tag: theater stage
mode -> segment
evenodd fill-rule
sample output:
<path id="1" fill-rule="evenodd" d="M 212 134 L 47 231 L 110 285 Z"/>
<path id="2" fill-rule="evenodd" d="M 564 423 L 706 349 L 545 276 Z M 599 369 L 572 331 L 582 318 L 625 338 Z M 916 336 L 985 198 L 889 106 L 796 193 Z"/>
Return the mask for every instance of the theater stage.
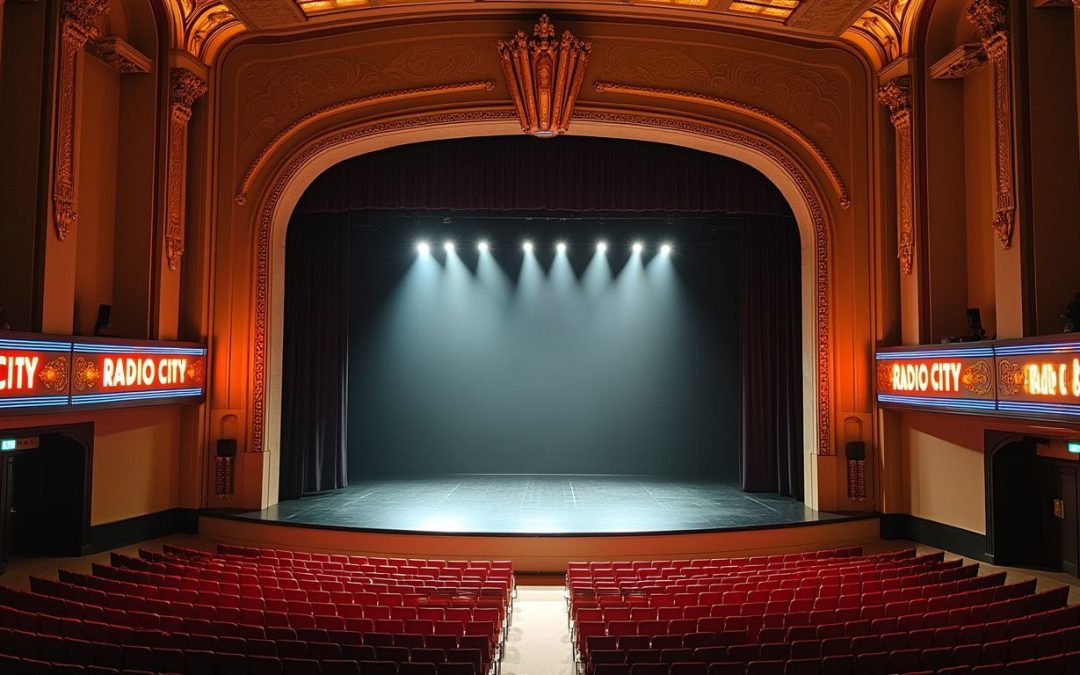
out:
<path id="1" fill-rule="evenodd" d="M 204 512 L 200 518 L 200 533 L 229 543 L 328 551 L 437 558 L 511 559 L 519 572 L 561 573 L 569 560 L 715 557 L 805 550 L 877 540 L 879 532 L 878 518 L 871 514 L 841 514 L 813 511 L 797 501 L 775 495 L 742 493 L 735 484 L 633 476 L 461 475 L 424 478 L 366 480 L 329 494 L 284 502 L 262 511 Z"/>
<path id="2" fill-rule="evenodd" d="M 332 493 L 283 502 L 263 511 L 234 514 L 241 518 L 285 524 L 370 531 L 488 535 L 569 535 L 677 533 L 801 525 L 843 519 L 842 515 L 815 511 L 792 499 L 773 494 L 750 494 L 729 483 L 637 476 L 600 475 L 467 475 L 374 479 L 358 482 Z"/>

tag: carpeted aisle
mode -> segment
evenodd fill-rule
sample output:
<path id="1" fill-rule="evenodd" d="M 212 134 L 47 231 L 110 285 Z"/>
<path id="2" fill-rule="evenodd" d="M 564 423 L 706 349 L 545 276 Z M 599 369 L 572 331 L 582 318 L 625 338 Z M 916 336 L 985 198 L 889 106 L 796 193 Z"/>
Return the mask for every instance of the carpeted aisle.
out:
<path id="1" fill-rule="evenodd" d="M 575 671 L 569 635 L 566 603 L 563 586 L 519 586 L 514 606 L 513 622 L 508 637 L 502 662 L 502 675 L 574 675 Z"/>

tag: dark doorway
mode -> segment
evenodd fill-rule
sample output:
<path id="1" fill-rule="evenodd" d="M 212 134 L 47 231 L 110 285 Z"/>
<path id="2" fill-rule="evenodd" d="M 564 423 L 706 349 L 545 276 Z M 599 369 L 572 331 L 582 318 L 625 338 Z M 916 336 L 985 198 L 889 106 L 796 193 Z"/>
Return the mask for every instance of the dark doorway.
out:
<path id="1" fill-rule="evenodd" d="M 81 555 L 88 528 L 90 460 L 89 443 L 92 438 L 92 428 L 88 433 L 80 426 L 69 432 L 55 429 L 39 430 L 1 431 L 0 437 L 17 443 L 17 448 L 0 453 L 0 543 L 0 566 L 5 566 L 9 559 L 20 556 Z"/>
<path id="2" fill-rule="evenodd" d="M 1040 486 L 1039 464 L 1034 439 L 1015 435 L 1008 436 L 987 432 L 986 468 L 987 552 L 995 564 L 1008 565 L 1043 565 L 1041 519 L 1039 506 Z"/>
<path id="3" fill-rule="evenodd" d="M 1041 492 L 1039 507 L 1042 514 L 1042 524 L 1045 537 L 1045 556 L 1047 565 L 1060 569 L 1074 576 L 1078 575 L 1078 531 L 1079 526 L 1077 517 L 1078 497 L 1077 470 L 1075 466 L 1059 460 L 1043 458 L 1040 460 Z"/>

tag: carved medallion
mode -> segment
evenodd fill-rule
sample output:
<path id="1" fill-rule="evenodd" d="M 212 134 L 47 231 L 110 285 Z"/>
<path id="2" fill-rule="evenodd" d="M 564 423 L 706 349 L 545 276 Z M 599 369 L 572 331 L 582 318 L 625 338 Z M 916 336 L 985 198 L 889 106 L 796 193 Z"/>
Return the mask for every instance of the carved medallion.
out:
<path id="1" fill-rule="evenodd" d="M 508 88 L 510 89 L 523 132 L 540 137 L 552 137 L 566 132 L 578 94 L 582 84 L 592 44 L 575 38 L 568 30 L 564 32 L 560 41 L 554 41 L 555 28 L 545 13 L 534 28 L 534 38 L 529 38 L 520 30 L 510 41 L 499 41 L 498 48 Z"/>

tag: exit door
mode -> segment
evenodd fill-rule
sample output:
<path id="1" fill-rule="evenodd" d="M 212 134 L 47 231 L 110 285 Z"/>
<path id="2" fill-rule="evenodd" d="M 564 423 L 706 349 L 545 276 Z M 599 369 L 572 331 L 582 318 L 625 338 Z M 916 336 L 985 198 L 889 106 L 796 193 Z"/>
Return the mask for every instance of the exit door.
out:
<path id="1" fill-rule="evenodd" d="M 1077 468 L 1058 461 L 1044 460 L 1041 467 L 1041 489 L 1040 502 L 1045 540 L 1046 563 L 1053 567 L 1057 567 L 1070 574 L 1076 576 L 1080 567 L 1080 521 L 1077 510 L 1078 504 Z"/>
<path id="2" fill-rule="evenodd" d="M 81 555 L 87 523 L 87 494 L 88 460 L 86 448 L 79 442 L 63 434 L 48 433 L 38 436 L 36 447 L 0 452 L 0 569 L 12 558 L 19 556 Z"/>

